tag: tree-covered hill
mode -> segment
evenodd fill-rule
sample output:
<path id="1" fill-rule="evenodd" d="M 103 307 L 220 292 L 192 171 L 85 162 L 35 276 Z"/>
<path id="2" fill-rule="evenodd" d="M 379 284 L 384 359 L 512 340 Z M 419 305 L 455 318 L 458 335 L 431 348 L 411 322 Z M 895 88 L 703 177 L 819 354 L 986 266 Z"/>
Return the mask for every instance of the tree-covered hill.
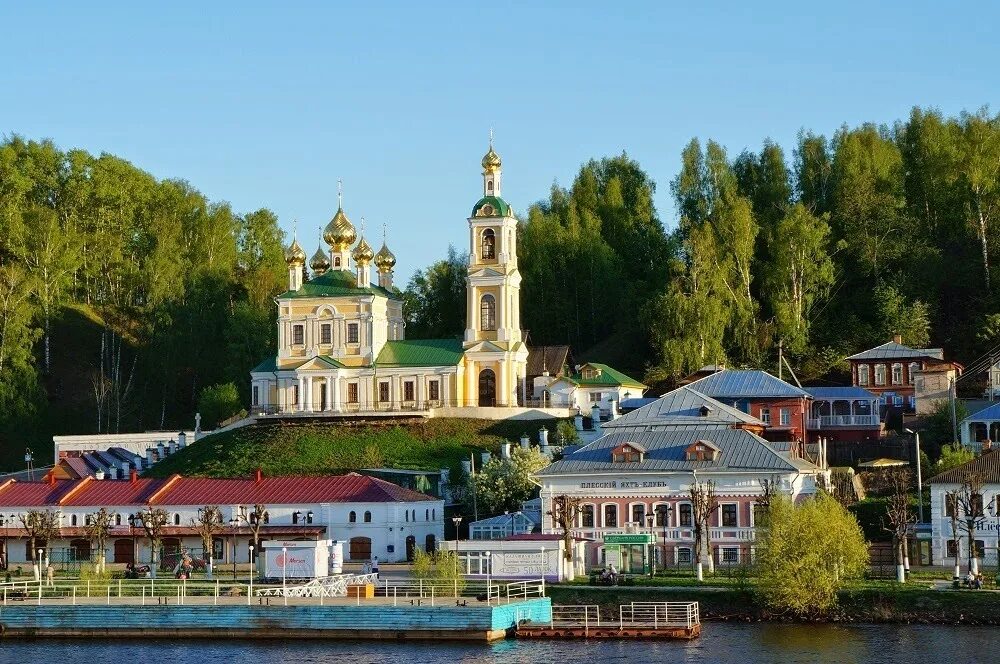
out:
<path id="1" fill-rule="evenodd" d="M 536 442 L 539 428 L 546 425 L 554 441 L 557 420 L 525 421 L 504 421 L 435 418 L 424 420 L 411 420 L 404 424 L 371 423 L 342 425 L 329 424 L 261 423 L 209 436 L 155 465 L 147 474 L 156 477 L 165 477 L 177 472 L 186 476 L 219 477 L 247 477 L 259 468 L 268 476 L 298 474 L 335 474 L 363 468 L 384 467 L 433 471 L 443 468 L 456 469 L 474 452 L 487 451 L 497 454 L 503 442 L 516 441 L 526 432 Z"/>

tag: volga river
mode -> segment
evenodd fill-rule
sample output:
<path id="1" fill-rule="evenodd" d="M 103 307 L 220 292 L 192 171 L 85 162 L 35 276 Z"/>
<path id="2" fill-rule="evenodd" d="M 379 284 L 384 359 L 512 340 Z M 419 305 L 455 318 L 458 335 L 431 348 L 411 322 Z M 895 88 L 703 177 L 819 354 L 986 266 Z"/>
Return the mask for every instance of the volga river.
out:
<path id="1" fill-rule="evenodd" d="M 950 664 L 997 661 L 998 629 L 989 627 L 919 626 L 860 626 L 733 624 L 705 623 L 702 637 L 692 642 L 596 641 L 505 641 L 492 644 L 391 642 L 287 641 L 252 642 L 242 641 L 207 642 L 153 641 L 137 642 L 81 641 L 0 642 L 0 662 L 54 662 L 58 664 L 139 664 L 165 662 L 228 664 L 282 664 L 286 663 L 347 664 L 389 663 L 393 664 L 525 662 L 544 662 L 600 664 L 615 662 L 653 663 L 657 662 L 780 663 L 881 663 L 946 662 Z"/>

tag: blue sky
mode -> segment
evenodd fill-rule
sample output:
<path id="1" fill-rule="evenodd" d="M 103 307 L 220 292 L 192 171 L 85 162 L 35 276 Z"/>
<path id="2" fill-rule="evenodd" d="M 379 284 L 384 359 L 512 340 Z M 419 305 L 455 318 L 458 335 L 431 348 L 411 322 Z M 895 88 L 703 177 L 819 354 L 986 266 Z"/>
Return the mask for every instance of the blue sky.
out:
<path id="1" fill-rule="evenodd" d="M 185 178 L 214 200 L 229 200 L 238 212 L 269 206 L 289 232 L 294 218 L 308 253 L 315 251 L 317 231 L 336 211 L 336 179 L 344 178 L 345 210 L 354 222 L 367 217 L 370 237 L 388 223 L 390 245 L 399 258 L 397 281 L 445 254 L 447 245 L 466 246 L 466 218 L 481 190 L 479 163 L 492 125 L 504 164 L 504 195 L 519 212 L 546 195 L 553 181 L 568 185 L 584 160 L 628 151 L 659 183 L 656 204 L 667 227 L 677 223 L 669 192 L 683 145 L 693 137 L 718 139 L 734 155 L 770 136 L 789 150 L 800 127 L 829 134 L 842 124 L 903 119 L 914 105 L 938 107 L 947 114 L 999 104 L 997 9 L 984 3 L 883 2 L 815 3 L 455 3 L 131 3 L 118 5 L 11 3 L 0 8 L 0 133 L 52 139 L 61 147 L 115 153 L 157 176 Z"/>

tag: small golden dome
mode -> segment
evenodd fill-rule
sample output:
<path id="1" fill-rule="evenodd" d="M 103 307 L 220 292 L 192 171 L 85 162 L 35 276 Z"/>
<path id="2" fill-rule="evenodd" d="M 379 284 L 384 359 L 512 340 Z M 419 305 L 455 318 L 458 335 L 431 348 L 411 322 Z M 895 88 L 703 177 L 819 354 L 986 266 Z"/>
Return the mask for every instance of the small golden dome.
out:
<path id="1" fill-rule="evenodd" d="M 396 258 L 384 242 L 380 250 L 374 255 L 374 262 L 379 272 L 388 272 L 392 270 L 396 263 Z"/>
<path id="2" fill-rule="evenodd" d="M 365 264 L 371 262 L 374 256 L 374 252 L 363 237 L 362 237 L 358 244 L 353 250 L 352 255 L 356 263 L 361 264 Z"/>
<path id="3" fill-rule="evenodd" d="M 482 167 L 487 171 L 497 171 L 501 166 L 501 160 L 497 153 L 494 150 L 491 143 L 488 151 L 484 156 L 482 160 Z"/>
<path id="4" fill-rule="evenodd" d="M 287 264 L 292 265 L 303 265 L 307 259 L 304 251 L 294 238 L 292 243 L 287 249 L 285 253 L 285 259 Z"/>
<path id="5" fill-rule="evenodd" d="M 331 264 L 329 258 L 320 246 L 311 259 L 309 264 L 311 269 L 318 275 L 323 273 L 329 269 Z"/>
<path id="6" fill-rule="evenodd" d="M 323 235 L 324 241 L 329 245 L 336 250 L 341 250 L 353 244 L 357 238 L 355 227 L 349 220 L 341 207 L 339 207 L 336 213 L 324 230 Z"/>

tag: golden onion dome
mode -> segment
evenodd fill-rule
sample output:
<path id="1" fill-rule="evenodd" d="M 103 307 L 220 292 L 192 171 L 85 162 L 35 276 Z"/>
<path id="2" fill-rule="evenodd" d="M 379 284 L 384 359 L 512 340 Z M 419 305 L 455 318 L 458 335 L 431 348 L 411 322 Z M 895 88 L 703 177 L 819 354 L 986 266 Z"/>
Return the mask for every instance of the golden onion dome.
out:
<path id="1" fill-rule="evenodd" d="M 365 264 L 371 262 L 374 256 L 374 252 L 362 236 L 357 246 L 353 250 L 352 255 L 356 263 L 361 264 Z"/>
<path id="2" fill-rule="evenodd" d="M 353 244 L 357 238 L 357 234 L 354 226 L 349 220 L 341 207 L 339 207 L 336 213 L 324 230 L 323 235 L 324 240 L 327 244 L 336 249 L 343 249 Z"/>
<path id="3" fill-rule="evenodd" d="M 311 269 L 318 274 L 322 274 L 329 269 L 331 265 L 330 260 L 323 248 L 319 247 L 311 259 L 309 264 Z"/>
<path id="4" fill-rule="evenodd" d="M 303 265 L 307 259 L 304 251 L 295 238 L 292 243 L 287 249 L 285 253 L 285 259 L 287 264 L 292 265 Z"/>
<path id="5" fill-rule="evenodd" d="M 396 257 L 388 248 L 384 241 L 381 249 L 374 255 L 374 262 L 379 272 L 388 272 L 392 270 L 396 263 Z"/>
<path id="6" fill-rule="evenodd" d="M 487 171 L 497 171 L 501 166 L 501 160 L 497 153 L 494 150 L 491 143 L 488 151 L 484 156 L 482 160 L 482 167 Z"/>

